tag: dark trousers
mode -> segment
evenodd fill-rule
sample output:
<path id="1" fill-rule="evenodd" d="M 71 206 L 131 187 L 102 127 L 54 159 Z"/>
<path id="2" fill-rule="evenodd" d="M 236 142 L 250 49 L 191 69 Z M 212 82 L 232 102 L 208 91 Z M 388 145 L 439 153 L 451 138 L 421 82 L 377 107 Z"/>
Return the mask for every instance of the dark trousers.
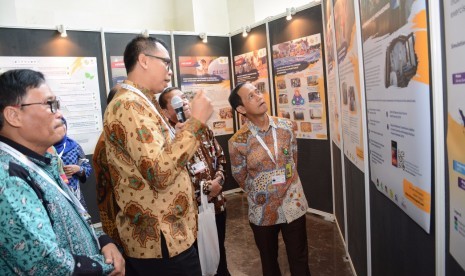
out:
<path id="1" fill-rule="evenodd" d="M 230 274 L 227 267 L 227 263 L 225 246 L 226 224 L 226 211 L 220 213 L 215 215 L 216 224 L 217 228 L 219 245 L 220 258 L 219 265 L 217 271 L 217 276 L 229 276 Z"/>
<path id="2" fill-rule="evenodd" d="M 304 214 L 302 217 L 288 224 L 287 223 L 268 226 L 258 226 L 250 223 L 250 225 L 254 234 L 255 241 L 260 253 L 263 273 L 264 276 L 281 276 L 278 260 L 278 235 L 280 230 L 285 244 L 291 275 L 296 276 L 301 276 L 310 275 L 308 263 L 308 250 L 306 228 L 306 217 Z"/>
<path id="3" fill-rule="evenodd" d="M 159 259 L 152 258 L 150 259 L 142 259 L 126 257 L 126 275 L 131 276 L 141 276 L 145 275 L 150 276 L 154 275 L 167 276 L 202 276 L 198 253 L 196 248 L 193 246 L 176 256 L 169 258 L 169 256 L 165 238 L 161 234 L 161 240 L 162 254 L 163 258 Z"/>

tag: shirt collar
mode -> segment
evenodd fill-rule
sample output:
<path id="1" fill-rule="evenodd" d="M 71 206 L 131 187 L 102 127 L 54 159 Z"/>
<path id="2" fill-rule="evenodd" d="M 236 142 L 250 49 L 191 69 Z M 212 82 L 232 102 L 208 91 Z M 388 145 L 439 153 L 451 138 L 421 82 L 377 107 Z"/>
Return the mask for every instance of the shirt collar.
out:
<path id="1" fill-rule="evenodd" d="M 156 102 L 155 92 L 152 91 L 146 88 L 131 81 L 126 79 L 125 81 L 124 79 L 124 83 L 134 87 L 141 91 L 150 101 L 155 102 Z"/>
<path id="2" fill-rule="evenodd" d="M 256 136 L 260 130 L 260 128 L 259 128 L 255 125 L 249 120 L 247 120 L 247 124 L 253 136 Z M 267 114 L 265 115 L 268 116 L 269 120 L 269 123 L 267 129 L 268 130 L 270 126 L 276 129 L 277 127 L 276 123 L 272 117 Z"/>
<path id="3" fill-rule="evenodd" d="M 37 161 L 48 165 L 51 161 L 51 159 L 43 155 L 41 155 L 24 146 L 13 141 L 5 137 L 0 135 L 0 141 L 3 142 L 8 145 L 15 149 L 37 163 Z"/>

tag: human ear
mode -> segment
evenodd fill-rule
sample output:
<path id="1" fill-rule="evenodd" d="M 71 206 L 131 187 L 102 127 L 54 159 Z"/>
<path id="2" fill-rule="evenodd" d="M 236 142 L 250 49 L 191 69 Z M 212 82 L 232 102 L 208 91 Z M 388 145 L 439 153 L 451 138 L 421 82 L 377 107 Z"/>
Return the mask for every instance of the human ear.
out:
<path id="1" fill-rule="evenodd" d="M 142 68 L 147 69 L 148 67 L 148 60 L 147 56 L 142 53 L 140 53 L 138 57 L 138 61 Z"/>
<path id="2" fill-rule="evenodd" d="M 239 105 L 236 109 L 236 111 L 240 113 L 240 114 L 245 116 L 246 112 L 245 107 L 241 105 Z"/>
<path id="3" fill-rule="evenodd" d="M 10 106 L 6 106 L 3 112 L 4 121 L 13 127 L 17 127 L 21 126 L 21 118 L 20 109 L 16 107 Z"/>

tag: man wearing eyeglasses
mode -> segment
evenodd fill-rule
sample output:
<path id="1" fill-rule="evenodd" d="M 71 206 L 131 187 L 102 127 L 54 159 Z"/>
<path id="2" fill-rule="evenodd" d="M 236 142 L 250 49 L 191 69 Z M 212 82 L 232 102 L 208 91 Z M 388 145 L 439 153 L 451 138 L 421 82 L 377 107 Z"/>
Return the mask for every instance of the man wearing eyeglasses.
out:
<path id="1" fill-rule="evenodd" d="M 305 216 L 308 206 L 302 186 L 297 171 L 297 143 L 295 131 L 295 123 L 287 119 L 268 116 L 267 112 L 268 108 L 262 93 L 252 84 L 248 82 L 237 85 L 231 92 L 229 99 L 232 108 L 248 119 L 247 123 L 242 126 L 230 139 L 228 143 L 233 177 L 247 194 L 249 209 L 249 220 L 260 255 L 263 275 L 268 276 L 277 276 L 281 274 L 277 259 L 278 255 L 278 236 L 281 231 L 286 248 L 291 275 L 310 275 L 308 263 L 308 251 Z"/>
<path id="2" fill-rule="evenodd" d="M 193 100 L 191 116 L 185 123 L 177 125 L 176 136 L 160 115 L 160 108 L 155 99 L 155 94 L 161 93 L 171 80 L 170 56 L 163 42 L 155 38 L 138 36 L 125 47 L 124 60 L 128 77 L 107 107 L 104 117 L 104 130 L 106 154 L 114 192 L 117 203 L 120 209 L 115 222 L 126 255 L 127 273 L 133 275 L 201 275 L 200 264 L 196 250 L 193 246 L 197 232 L 197 207 L 194 200 L 193 187 L 185 167 L 200 145 L 202 135 L 207 129 L 205 124 L 213 110 L 211 103 L 204 93 L 198 93 Z"/>
<path id="3" fill-rule="evenodd" d="M 8 71 L 0 75 L 0 166 L 0 208 L 2 215 L 0 223 L 0 268 L 1 274 L 9 275 L 13 274 L 28 275 L 38 274 L 57 275 L 85 274 L 100 275 L 105 274 L 124 275 L 125 266 L 123 257 L 107 235 L 93 230 L 88 214 L 75 196 L 61 180 L 58 168 L 58 156 L 47 151 L 50 147 L 65 135 L 59 102 L 46 83 L 42 73 L 26 69 Z"/>

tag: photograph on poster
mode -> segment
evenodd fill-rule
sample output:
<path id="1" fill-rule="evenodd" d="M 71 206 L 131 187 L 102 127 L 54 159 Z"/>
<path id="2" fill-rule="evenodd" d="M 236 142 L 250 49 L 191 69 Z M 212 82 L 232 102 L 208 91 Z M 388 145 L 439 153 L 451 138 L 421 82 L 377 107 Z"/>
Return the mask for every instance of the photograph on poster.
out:
<path id="1" fill-rule="evenodd" d="M 318 75 L 309 75 L 311 76 L 307 76 L 307 85 L 310 86 L 314 86 L 318 85 Z"/>
<path id="2" fill-rule="evenodd" d="M 353 86 L 349 86 L 348 94 L 349 102 L 349 110 L 352 112 L 356 111 L 356 101 L 354 88 Z"/>
<path id="3" fill-rule="evenodd" d="M 226 126 L 226 122 L 224 121 L 217 121 L 213 122 L 213 128 L 216 129 L 224 129 Z"/>
<path id="4" fill-rule="evenodd" d="M 312 119 L 321 119 L 322 117 L 322 110 L 319 108 L 310 108 L 309 112 L 311 120 Z"/>
<path id="5" fill-rule="evenodd" d="M 312 132 L 312 124 L 309 122 L 302 122 L 300 123 L 301 127 L 301 131 L 304 132 Z"/>
<path id="6" fill-rule="evenodd" d="M 291 81 L 291 87 L 300 87 L 301 85 L 300 78 L 292 78 Z"/>
<path id="7" fill-rule="evenodd" d="M 219 117 L 222 119 L 229 119 L 233 117 L 232 114 L 232 108 L 230 107 L 223 107 L 225 108 L 220 108 L 219 111 Z"/>
<path id="8" fill-rule="evenodd" d="M 390 86 L 407 87 L 409 82 L 417 73 L 417 58 L 415 52 L 415 41 L 413 33 L 411 33 L 407 36 L 401 35 L 394 39 L 390 44 L 386 51 L 386 61 L 385 84 L 386 88 Z"/>
<path id="9" fill-rule="evenodd" d="M 293 111 L 294 119 L 295 120 L 300 120 L 298 121 L 304 120 L 304 112 L 301 110 L 295 110 Z"/>
<path id="10" fill-rule="evenodd" d="M 393 33 L 407 23 L 411 12 L 414 0 L 361 0 L 360 5 L 362 24 L 362 33 L 363 41 L 370 37 L 381 37 L 387 34 Z"/>
<path id="11" fill-rule="evenodd" d="M 267 60 L 266 49 L 265 48 L 261 49 L 255 50 L 254 51 L 242 54 L 234 57 L 234 69 L 236 75 L 244 74 L 252 72 L 256 72 L 265 70 L 266 72 Z"/>
<path id="12" fill-rule="evenodd" d="M 261 94 L 262 92 L 262 94 L 267 92 L 266 89 L 265 82 L 263 81 L 259 81 L 261 82 L 256 82 L 255 85 L 257 89 Z"/>
<path id="13" fill-rule="evenodd" d="M 278 101 L 281 104 L 288 104 L 288 95 L 286 94 L 279 94 Z"/>
<path id="14" fill-rule="evenodd" d="M 286 84 L 285 80 L 281 79 L 279 80 L 277 80 L 277 88 L 280 89 L 286 89 Z"/>
<path id="15" fill-rule="evenodd" d="M 321 100 L 319 92 L 309 92 L 308 94 L 308 98 L 309 102 L 321 102 Z"/>
<path id="16" fill-rule="evenodd" d="M 290 113 L 288 111 L 284 110 L 280 110 L 279 116 L 284 118 L 291 119 Z"/>

